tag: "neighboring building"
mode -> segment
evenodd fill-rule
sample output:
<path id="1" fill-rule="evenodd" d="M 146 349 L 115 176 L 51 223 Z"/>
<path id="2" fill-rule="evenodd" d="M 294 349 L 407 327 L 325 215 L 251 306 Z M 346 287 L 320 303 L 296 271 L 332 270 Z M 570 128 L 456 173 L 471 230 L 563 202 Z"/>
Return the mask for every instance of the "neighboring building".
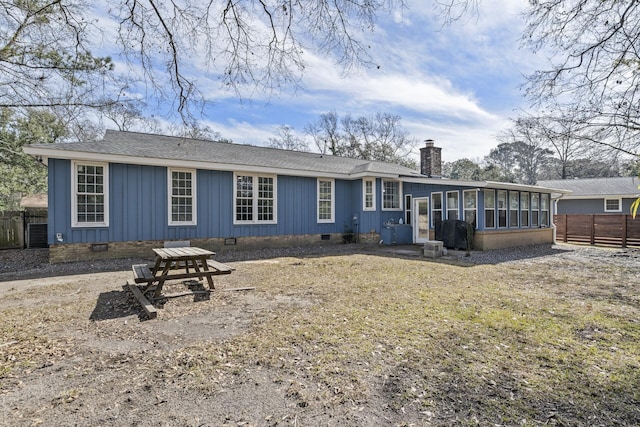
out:
<path id="1" fill-rule="evenodd" d="M 29 145 L 23 150 L 41 160 L 49 167 L 48 235 L 51 262 L 102 257 L 149 256 L 151 248 L 170 240 L 190 240 L 191 244 L 216 250 L 228 245 L 261 246 L 341 242 L 346 235 L 355 235 L 358 242 L 410 244 L 434 239 L 435 224 L 444 219 L 465 219 L 476 228 L 474 243 L 476 250 L 552 242 L 550 193 L 563 190 L 496 182 L 455 181 L 441 178 L 441 150 L 430 140 L 421 150 L 421 172 L 395 164 L 251 146 L 128 132 L 108 131 L 102 141 Z"/>
<path id="2" fill-rule="evenodd" d="M 607 178 L 573 179 L 540 181 L 537 185 L 571 191 L 571 193 L 554 195 L 556 205 L 555 214 L 610 214 L 630 213 L 631 204 L 640 194 L 639 186 L 640 181 L 639 177 L 609 177 Z"/>

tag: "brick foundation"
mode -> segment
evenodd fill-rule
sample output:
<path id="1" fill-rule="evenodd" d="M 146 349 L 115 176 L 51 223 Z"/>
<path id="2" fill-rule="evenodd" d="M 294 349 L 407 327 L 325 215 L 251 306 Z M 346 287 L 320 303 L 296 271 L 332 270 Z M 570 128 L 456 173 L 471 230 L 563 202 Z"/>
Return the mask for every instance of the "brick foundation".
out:
<path id="1" fill-rule="evenodd" d="M 488 250 L 515 247 L 519 247 L 554 243 L 554 237 L 553 228 L 538 228 L 532 229 L 488 231 L 476 232 L 474 236 L 474 250 Z"/>
<path id="2" fill-rule="evenodd" d="M 49 260 L 52 264 L 72 261 L 102 259 L 129 258 L 143 258 L 154 259 L 152 248 L 164 247 L 164 240 L 152 241 L 98 242 L 100 243 L 64 244 L 50 245 Z M 240 237 L 226 239 L 222 238 L 194 239 L 189 240 L 191 245 L 218 252 L 224 251 L 254 249 L 273 247 L 343 244 L 343 233 L 333 233 L 326 235 L 317 234 L 309 235 L 265 236 Z M 364 244 L 375 243 L 379 242 L 379 233 L 364 233 L 359 235 L 359 242 Z"/>

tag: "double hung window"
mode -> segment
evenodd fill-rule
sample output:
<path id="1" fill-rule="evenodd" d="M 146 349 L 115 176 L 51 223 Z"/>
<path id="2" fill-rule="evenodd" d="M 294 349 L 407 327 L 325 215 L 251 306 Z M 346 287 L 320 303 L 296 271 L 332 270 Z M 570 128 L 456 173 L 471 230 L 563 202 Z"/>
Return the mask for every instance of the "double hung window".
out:
<path id="1" fill-rule="evenodd" d="M 73 184 L 72 225 L 76 227 L 109 226 L 108 215 L 108 164 L 94 163 L 87 163 L 73 162 Z"/>
<path id="2" fill-rule="evenodd" d="M 334 215 L 335 217 L 335 182 L 331 179 L 317 179 L 317 221 L 320 223 L 331 223 L 335 222 Z"/>
<path id="3" fill-rule="evenodd" d="M 196 224 L 196 214 L 195 205 L 196 201 L 195 194 L 195 171 L 191 170 L 175 169 L 170 168 L 168 173 L 169 177 L 169 225 L 191 225 Z"/>
<path id="4" fill-rule="evenodd" d="M 376 181 L 375 178 L 368 178 L 363 180 L 363 210 L 368 211 L 372 211 L 376 210 L 375 185 Z"/>

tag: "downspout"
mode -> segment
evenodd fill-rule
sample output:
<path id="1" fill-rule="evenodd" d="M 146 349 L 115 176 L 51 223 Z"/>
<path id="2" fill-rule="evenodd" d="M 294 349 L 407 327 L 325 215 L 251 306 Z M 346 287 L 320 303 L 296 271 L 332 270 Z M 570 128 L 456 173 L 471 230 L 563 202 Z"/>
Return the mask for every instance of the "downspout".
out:
<path id="1" fill-rule="evenodd" d="M 557 244 L 556 237 L 557 239 L 557 228 L 554 221 L 553 222 L 553 217 L 557 214 L 558 208 L 558 201 L 565 195 L 561 192 L 558 197 L 554 198 L 552 196 L 552 219 L 551 221 L 553 229 L 553 244 Z M 565 232 L 566 234 L 566 229 Z"/>

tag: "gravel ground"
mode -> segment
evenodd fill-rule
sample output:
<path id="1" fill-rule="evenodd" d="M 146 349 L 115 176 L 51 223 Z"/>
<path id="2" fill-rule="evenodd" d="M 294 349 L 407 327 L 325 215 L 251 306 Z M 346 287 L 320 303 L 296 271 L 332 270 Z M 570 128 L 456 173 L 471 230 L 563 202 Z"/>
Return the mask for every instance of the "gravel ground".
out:
<path id="1" fill-rule="evenodd" d="M 472 251 L 469 257 L 464 250 L 448 250 L 442 261 L 454 261 L 472 265 L 493 264 L 526 260 L 533 262 L 537 259 L 551 256 L 585 258 L 637 267 L 640 261 L 640 248 L 609 248 L 559 244 L 557 245 L 544 245 L 484 251 Z M 49 264 L 48 259 L 49 253 L 48 249 L 27 249 L 23 250 L 0 250 L 0 281 L 99 272 L 128 270 L 132 264 L 150 262 L 152 258 L 146 259 L 110 259 Z M 374 253 L 385 252 L 398 256 L 421 257 L 420 246 L 335 245 L 282 247 L 247 250 L 220 251 L 215 258 L 219 261 L 226 262 L 267 259 L 281 257 L 301 257 L 345 253 Z"/>

